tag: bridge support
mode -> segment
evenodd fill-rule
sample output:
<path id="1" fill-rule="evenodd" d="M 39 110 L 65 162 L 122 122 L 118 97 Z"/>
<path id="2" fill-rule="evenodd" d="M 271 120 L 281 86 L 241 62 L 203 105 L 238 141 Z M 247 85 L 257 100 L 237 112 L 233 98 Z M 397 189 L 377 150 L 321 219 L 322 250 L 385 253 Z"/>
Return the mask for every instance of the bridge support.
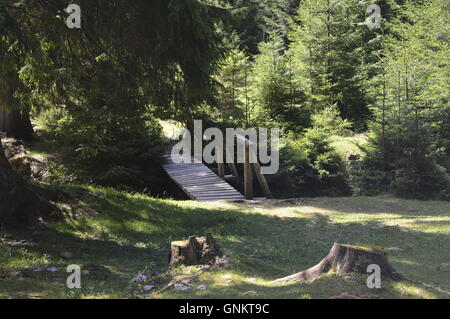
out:
<path id="1" fill-rule="evenodd" d="M 253 143 L 248 139 L 240 135 L 237 136 L 238 146 L 242 144 L 244 151 L 244 195 L 247 200 L 251 200 L 254 199 L 253 181 L 253 171 L 256 177 L 265 197 L 268 198 L 272 198 L 272 195 L 266 179 L 262 173 L 260 165 L 256 162 L 257 158 Z M 216 150 L 216 158 L 218 166 L 218 176 L 223 179 L 230 179 L 231 177 L 225 175 L 225 164 L 223 163 L 223 156 L 224 150 L 221 148 Z M 234 179 L 240 177 L 234 163 L 234 158 L 227 147 L 226 150 L 226 160 L 229 166 Z"/>
<path id="2" fill-rule="evenodd" d="M 244 144 L 245 151 L 244 149 L 245 154 L 244 173 L 244 195 L 247 200 L 252 200 L 253 198 L 253 182 L 252 167 L 250 163 L 250 144 L 246 141 Z"/>

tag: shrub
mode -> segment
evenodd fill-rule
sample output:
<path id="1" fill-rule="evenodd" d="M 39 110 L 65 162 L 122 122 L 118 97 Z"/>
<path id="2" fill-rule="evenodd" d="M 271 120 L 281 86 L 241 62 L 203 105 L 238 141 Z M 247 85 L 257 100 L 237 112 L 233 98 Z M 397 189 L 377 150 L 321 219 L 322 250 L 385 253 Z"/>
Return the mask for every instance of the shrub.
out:
<path id="1" fill-rule="evenodd" d="M 345 164 L 341 158 L 330 145 L 328 140 L 327 133 L 323 130 L 315 128 L 307 130 L 305 134 L 300 138 L 287 138 L 283 146 L 280 151 L 280 172 L 269 178 L 275 195 L 279 197 L 320 196 L 335 196 L 350 195 L 350 189 L 346 180 L 346 169 Z"/>
<path id="2" fill-rule="evenodd" d="M 313 127 L 324 131 L 329 135 L 350 136 L 352 133 L 351 128 L 352 124 L 349 120 L 342 119 L 340 112 L 336 104 L 331 106 L 330 106 L 317 113 L 312 115 L 312 121 Z"/>
<path id="3" fill-rule="evenodd" d="M 41 136 L 56 146 L 61 151 L 65 166 L 70 168 L 71 172 L 77 175 L 79 181 L 96 183 L 105 186 L 133 189 L 139 191 L 148 191 L 155 194 L 159 194 L 161 187 L 162 177 L 161 165 L 165 146 L 161 136 L 161 127 L 153 119 L 142 117 L 115 116 L 104 109 L 86 108 L 85 112 L 67 112 L 64 108 L 46 110 L 38 115 L 35 122 L 39 127 Z"/>
<path id="4" fill-rule="evenodd" d="M 426 127 L 417 130 L 399 131 L 386 131 L 382 136 L 378 131 L 374 130 L 370 139 L 368 147 L 363 150 L 365 154 L 364 160 L 352 169 L 351 180 L 355 193 L 363 195 L 374 195 L 385 192 L 406 198 L 429 199 L 450 199 L 450 179 L 445 169 L 437 164 L 430 149 L 430 140 Z"/>

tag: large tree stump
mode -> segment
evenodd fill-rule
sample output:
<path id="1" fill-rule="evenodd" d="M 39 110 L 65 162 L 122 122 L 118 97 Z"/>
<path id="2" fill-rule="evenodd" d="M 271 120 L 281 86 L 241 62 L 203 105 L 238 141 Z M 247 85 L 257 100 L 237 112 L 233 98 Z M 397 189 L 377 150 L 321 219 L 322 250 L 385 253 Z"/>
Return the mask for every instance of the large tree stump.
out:
<path id="1" fill-rule="evenodd" d="M 384 252 L 381 250 L 370 248 L 339 244 L 335 243 L 327 256 L 317 265 L 299 273 L 273 281 L 275 282 L 298 281 L 304 281 L 313 280 L 324 274 L 332 272 L 341 275 L 352 273 L 367 274 L 367 269 L 369 265 L 375 264 L 380 266 L 382 277 L 396 280 L 400 280 L 404 278 L 401 274 L 396 271 L 389 263 Z"/>
<path id="2" fill-rule="evenodd" d="M 215 264 L 216 258 L 224 256 L 212 234 L 208 234 L 204 237 L 197 238 L 196 236 L 190 236 L 187 241 L 177 241 L 171 243 L 171 250 L 169 254 L 169 267 L 174 267 L 180 265 L 185 265 L 189 266 L 196 265 L 202 265 Z"/>

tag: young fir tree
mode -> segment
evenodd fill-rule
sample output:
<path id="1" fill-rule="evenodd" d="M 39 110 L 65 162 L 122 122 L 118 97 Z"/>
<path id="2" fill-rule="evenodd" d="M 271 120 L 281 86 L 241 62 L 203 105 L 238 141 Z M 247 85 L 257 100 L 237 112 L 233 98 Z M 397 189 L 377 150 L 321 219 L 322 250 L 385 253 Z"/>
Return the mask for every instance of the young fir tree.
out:
<path id="1" fill-rule="evenodd" d="M 371 126 L 372 138 L 362 167 L 363 171 L 360 187 L 365 192 L 392 191 L 398 195 L 417 198 L 449 198 L 449 179 L 444 169 L 435 163 L 435 153 L 447 152 L 448 138 L 448 117 L 441 117 L 449 113 L 449 76 L 448 72 L 449 30 L 441 27 L 450 23 L 448 4 L 445 0 L 434 0 L 418 4 L 408 0 L 404 5 L 397 7 L 398 17 L 390 24 L 391 34 L 384 37 L 384 46 L 380 63 L 380 75 L 374 80 L 372 94 L 376 97 L 374 108 L 375 120 Z"/>
<path id="2" fill-rule="evenodd" d="M 363 129 L 370 113 L 364 88 L 364 84 L 368 76 L 365 66 L 371 61 L 373 51 L 376 47 L 373 38 L 377 35 L 364 24 L 366 11 L 370 1 L 344 0 L 302 0 L 296 20 L 297 24 L 291 34 L 291 49 L 295 62 L 298 81 L 306 90 L 311 109 L 317 112 L 336 103 L 343 117 L 354 123 L 356 129 Z"/>
<path id="3" fill-rule="evenodd" d="M 309 113 L 306 107 L 304 95 L 295 80 L 291 56 L 285 50 L 284 42 L 279 36 L 272 34 L 269 40 L 260 44 L 260 53 L 255 59 L 255 65 L 253 71 L 254 80 L 253 91 L 257 104 L 258 121 L 260 125 L 275 124 L 288 131 L 297 132 L 301 132 L 303 128 L 309 125 Z"/>
<path id="4" fill-rule="evenodd" d="M 253 104 L 250 98 L 249 90 L 251 81 L 250 75 L 252 66 L 248 56 L 244 51 L 239 48 L 239 40 L 237 35 L 233 35 L 226 45 L 228 48 L 228 53 L 221 62 L 216 79 L 219 85 L 218 92 L 219 106 L 218 113 L 218 117 L 221 121 L 232 122 L 236 125 L 248 127 L 250 124 L 253 116 L 252 112 Z"/>

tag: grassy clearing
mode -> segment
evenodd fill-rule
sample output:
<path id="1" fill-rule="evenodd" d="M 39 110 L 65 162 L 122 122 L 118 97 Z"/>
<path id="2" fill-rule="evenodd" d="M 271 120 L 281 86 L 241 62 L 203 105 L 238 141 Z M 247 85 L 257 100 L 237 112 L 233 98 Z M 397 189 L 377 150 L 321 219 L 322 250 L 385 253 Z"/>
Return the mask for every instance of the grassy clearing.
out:
<path id="1" fill-rule="evenodd" d="M 204 285 L 209 288 L 204 291 L 194 289 L 186 293 L 177 293 L 171 288 L 159 294 L 139 292 L 153 298 L 328 298 L 344 292 L 388 298 L 450 298 L 450 203 L 401 200 L 389 197 L 367 198 L 325 198 L 238 204 L 230 203 L 208 203 L 168 201 L 91 187 L 75 187 L 70 190 L 79 200 L 78 207 L 85 207 L 83 216 L 68 215 L 67 221 L 52 224 L 47 231 L 31 231 L 26 234 L 3 234 L 0 238 L 0 298 L 129 298 L 140 288 L 131 283 L 132 278 L 141 273 L 149 274 L 165 270 L 170 241 L 185 239 L 191 234 L 201 235 L 212 232 L 221 245 L 232 257 L 232 267 L 203 273 L 194 283 L 194 287 Z M 399 282 L 384 282 L 381 290 L 368 290 L 363 276 L 341 277 L 327 275 L 312 283 L 272 284 L 272 280 L 307 268 L 319 262 L 327 253 L 334 242 L 384 248 L 401 248 L 389 252 L 389 261 L 411 281 Z M 82 265 L 82 290 L 72 291 L 65 288 L 65 267 L 70 264 Z M 179 268 L 177 274 L 195 272 L 195 267 Z M 66 260 L 59 255 L 68 250 L 74 257 Z M 163 288 L 171 278 L 158 283 L 158 288 Z M 48 266 L 57 268 L 56 272 L 47 271 Z M 10 277 L 20 271 L 18 280 Z"/>

